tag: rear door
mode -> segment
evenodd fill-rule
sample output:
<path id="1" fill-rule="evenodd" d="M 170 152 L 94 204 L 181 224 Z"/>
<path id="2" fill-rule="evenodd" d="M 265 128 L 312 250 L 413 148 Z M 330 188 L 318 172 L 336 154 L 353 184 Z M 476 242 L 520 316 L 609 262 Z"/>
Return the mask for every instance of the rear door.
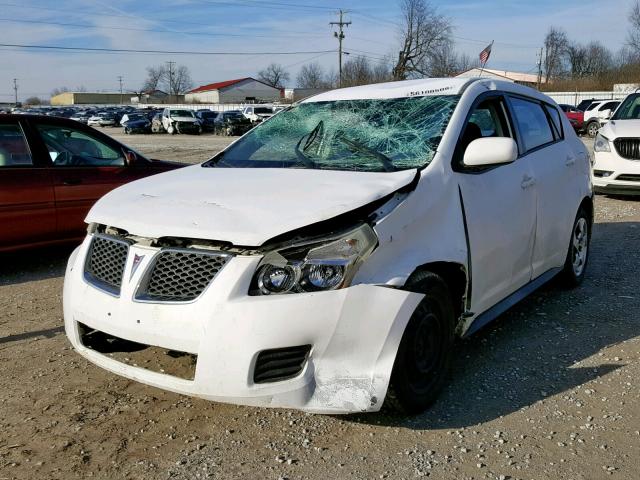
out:
<path id="1" fill-rule="evenodd" d="M 91 132 L 91 129 L 72 126 L 68 123 L 56 122 L 47 123 L 43 121 L 34 123 L 34 129 L 41 140 L 42 147 L 50 158 L 52 163 L 51 171 L 56 203 L 57 229 L 59 236 L 73 238 L 83 236 L 86 229 L 84 218 L 94 203 L 103 195 L 120 185 L 140 177 L 142 172 L 127 166 L 123 149 L 118 144 Z"/>
<path id="2" fill-rule="evenodd" d="M 12 117 L 0 117 L 0 251 L 54 240 L 56 232 L 56 221 L 53 185 L 47 161 L 34 155 L 27 140 L 28 125 Z"/>
<path id="3" fill-rule="evenodd" d="M 581 177 L 577 170 L 578 158 L 564 138 L 565 134 L 559 111 L 554 106 L 529 98 L 511 96 L 510 101 L 516 122 L 526 149 L 526 156 L 530 163 L 535 181 L 535 189 L 537 193 L 537 222 L 532 264 L 532 275 L 534 279 L 549 270 L 563 265 L 567 251 L 570 234 L 577 207 L 576 200 L 579 194 L 579 181 Z"/>

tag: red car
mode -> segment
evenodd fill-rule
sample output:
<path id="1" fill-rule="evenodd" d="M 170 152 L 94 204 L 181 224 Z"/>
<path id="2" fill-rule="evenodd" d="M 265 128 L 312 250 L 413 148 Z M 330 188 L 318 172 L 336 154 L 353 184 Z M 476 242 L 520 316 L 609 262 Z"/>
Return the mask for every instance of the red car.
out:
<path id="1" fill-rule="evenodd" d="M 560 107 L 570 121 L 576 133 L 581 132 L 584 128 L 584 112 L 580 110 L 573 106 L 564 104 L 559 104 Z"/>
<path id="2" fill-rule="evenodd" d="M 148 159 L 108 136 L 92 128 L 68 119 L 33 115 L 0 115 L 0 252 L 16 250 L 29 247 L 76 241 L 80 241 L 86 233 L 85 216 L 96 200 L 111 190 L 130 181 L 183 166 L 183 164 Z"/>

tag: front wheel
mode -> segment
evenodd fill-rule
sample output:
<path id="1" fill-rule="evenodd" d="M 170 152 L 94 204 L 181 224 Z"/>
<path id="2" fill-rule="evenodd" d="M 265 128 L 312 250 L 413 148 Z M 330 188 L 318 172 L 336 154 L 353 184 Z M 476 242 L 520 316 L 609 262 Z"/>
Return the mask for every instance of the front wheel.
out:
<path id="1" fill-rule="evenodd" d="M 422 412 L 435 400 L 446 383 L 453 355 L 454 331 L 455 318 L 452 300 L 448 286 L 439 276 L 429 272 L 422 272 L 417 275 L 409 288 L 414 291 L 424 292 L 425 296 L 412 315 L 407 325 L 398 349 L 385 402 L 385 406 L 402 413 L 413 414 Z"/>
<path id="2" fill-rule="evenodd" d="M 600 128 L 598 122 L 590 122 L 587 126 L 586 130 L 589 137 L 593 137 L 592 138 L 596 136 L 599 129 Z"/>
<path id="3" fill-rule="evenodd" d="M 584 208 L 580 208 L 575 219 L 572 231 L 571 238 L 565 262 L 563 269 L 560 275 L 563 284 L 568 287 L 575 287 L 581 284 L 585 276 L 589 253 L 591 226 L 591 219 Z"/>

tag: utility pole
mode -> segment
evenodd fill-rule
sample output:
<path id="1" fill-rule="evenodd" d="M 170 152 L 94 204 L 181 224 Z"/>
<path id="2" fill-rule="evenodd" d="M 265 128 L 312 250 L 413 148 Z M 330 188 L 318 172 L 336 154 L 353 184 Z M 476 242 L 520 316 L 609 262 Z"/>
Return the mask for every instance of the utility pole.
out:
<path id="1" fill-rule="evenodd" d="M 537 64 L 538 68 L 537 84 L 537 88 L 539 91 L 541 83 L 542 79 L 542 65 L 543 47 L 541 47 L 538 56 L 538 60 Z"/>
<path id="2" fill-rule="evenodd" d="M 172 94 L 173 86 L 173 67 L 176 63 L 173 61 L 167 61 L 168 68 L 169 82 L 169 92 L 170 96 Z M 176 95 L 175 101 L 177 104 L 177 97 Z"/>
<path id="3" fill-rule="evenodd" d="M 343 26 L 348 26 L 352 23 L 351 21 L 345 22 L 343 20 L 343 14 L 347 12 L 339 10 L 339 22 L 330 22 L 330 25 L 334 25 L 338 26 L 339 32 L 334 32 L 334 37 L 338 39 L 339 43 L 338 57 L 339 65 L 339 87 L 343 86 L 342 85 L 342 43 L 345 36 L 343 30 Z"/>
<path id="4" fill-rule="evenodd" d="M 18 87 L 17 80 L 15 77 L 13 80 L 15 96 L 15 104 L 17 107 L 18 101 Z"/>
<path id="5" fill-rule="evenodd" d="M 122 76 L 118 76 L 119 85 L 120 97 L 120 104 L 124 103 L 123 102 L 123 78 Z"/>

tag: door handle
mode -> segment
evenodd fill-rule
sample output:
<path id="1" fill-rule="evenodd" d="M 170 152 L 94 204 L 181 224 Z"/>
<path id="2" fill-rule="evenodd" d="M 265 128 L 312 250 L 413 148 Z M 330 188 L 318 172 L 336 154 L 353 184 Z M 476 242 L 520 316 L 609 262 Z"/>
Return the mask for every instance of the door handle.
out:
<path id="1" fill-rule="evenodd" d="M 576 160 L 576 158 L 570 155 L 566 157 L 565 165 L 567 166 L 571 166 L 571 165 L 575 164 Z"/>
<path id="2" fill-rule="evenodd" d="M 521 185 L 522 189 L 526 189 L 534 185 L 536 182 L 535 178 L 525 174 L 522 180 Z"/>
<path id="3" fill-rule="evenodd" d="M 78 185 L 82 183 L 82 180 L 80 179 L 74 178 L 76 179 L 66 179 L 62 181 L 63 185 L 68 186 Z"/>

